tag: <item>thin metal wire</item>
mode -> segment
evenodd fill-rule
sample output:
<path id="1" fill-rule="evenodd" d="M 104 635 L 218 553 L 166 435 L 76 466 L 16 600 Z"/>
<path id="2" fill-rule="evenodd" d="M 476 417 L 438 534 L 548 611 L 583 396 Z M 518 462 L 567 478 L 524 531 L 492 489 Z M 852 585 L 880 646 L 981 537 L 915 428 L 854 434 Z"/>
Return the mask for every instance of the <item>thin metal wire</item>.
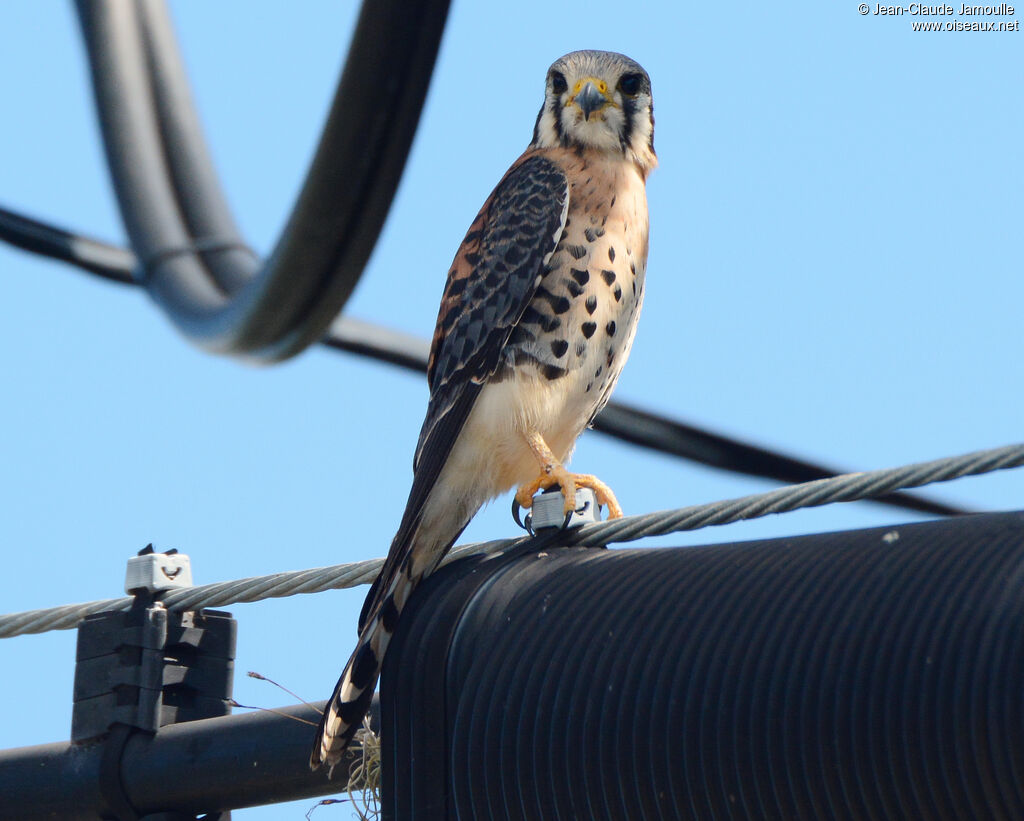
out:
<path id="1" fill-rule="evenodd" d="M 675 456 L 717 468 L 787 483 L 805 482 L 836 475 L 836 470 L 767 449 L 613 400 L 598 414 L 592 425 L 596 431 L 656 452 Z M 115 281 L 138 285 L 143 277 L 134 254 L 130 251 L 41 222 L 0 207 L 0 239 L 31 252 L 46 255 Z M 368 357 L 420 373 L 426 372 L 429 347 L 427 340 L 346 316 L 340 316 L 334 321 L 321 341 L 325 346 Z M 917 495 L 894 492 L 873 500 L 878 503 L 936 515 L 960 515 L 970 511 Z"/>
<path id="2" fill-rule="evenodd" d="M 735 522 L 814 506 L 865 499 L 903 488 L 911 488 L 1024 465 L 1024 443 L 894 468 L 842 475 L 730 500 L 610 520 L 569 531 L 551 531 L 534 538 L 504 539 L 455 547 L 444 562 L 472 553 L 489 554 L 528 545 L 542 548 L 557 545 L 600 546 Z M 187 610 L 346 588 L 373 581 L 383 562 L 382 558 L 352 563 L 241 579 L 173 591 L 162 599 L 170 610 Z M 129 609 L 134 599 L 127 597 L 0 615 L 0 638 L 75 627 L 82 618 L 95 612 Z"/>

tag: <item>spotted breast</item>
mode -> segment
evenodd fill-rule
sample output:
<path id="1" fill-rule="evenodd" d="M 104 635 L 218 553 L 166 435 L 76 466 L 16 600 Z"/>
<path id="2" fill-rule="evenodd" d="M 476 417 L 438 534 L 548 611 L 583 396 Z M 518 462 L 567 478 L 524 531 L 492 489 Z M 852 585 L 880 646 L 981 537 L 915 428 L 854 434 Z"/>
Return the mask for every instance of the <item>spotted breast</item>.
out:
<path id="1" fill-rule="evenodd" d="M 539 376 L 555 385 L 560 382 L 564 403 L 560 414 L 566 422 L 552 427 L 570 429 L 568 438 L 574 439 L 606 403 L 631 348 L 642 303 L 648 244 L 648 215 L 644 181 L 634 164 L 596 151 L 559 150 L 546 155 L 562 167 L 570 181 L 569 206 L 565 226 L 539 286 L 504 350 L 505 366 L 497 371 L 491 381 Z"/>

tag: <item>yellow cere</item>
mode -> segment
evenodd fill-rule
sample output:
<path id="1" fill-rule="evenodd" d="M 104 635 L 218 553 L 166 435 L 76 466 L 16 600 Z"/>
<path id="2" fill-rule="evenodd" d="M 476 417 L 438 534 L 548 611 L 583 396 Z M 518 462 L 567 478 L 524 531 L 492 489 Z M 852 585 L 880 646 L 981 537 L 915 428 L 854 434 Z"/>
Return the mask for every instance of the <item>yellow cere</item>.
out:
<path id="1" fill-rule="evenodd" d="M 608 90 L 608 86 L 605 81 L 593 76 L 581 78 L 574 86 L 571 94 L 567 98 L 564 106 L 567 107 L 573 104 L 577 95 L 588 82 L 593 84 L 606 99 L 605 106 L 609 106 L 618 107 L 610 95 Z"/>
<path id="2" fill-rule="evenodd" d="M 594 84 L 597 89 L 603 94 L 607 96 L 607 84 L 602 80 L 592 76 L 590 77 L 586 77 L 578 81 L 575 86 L 573 92 L 573 96 L 579 93 L 585 84 L 589 82 Z"/>

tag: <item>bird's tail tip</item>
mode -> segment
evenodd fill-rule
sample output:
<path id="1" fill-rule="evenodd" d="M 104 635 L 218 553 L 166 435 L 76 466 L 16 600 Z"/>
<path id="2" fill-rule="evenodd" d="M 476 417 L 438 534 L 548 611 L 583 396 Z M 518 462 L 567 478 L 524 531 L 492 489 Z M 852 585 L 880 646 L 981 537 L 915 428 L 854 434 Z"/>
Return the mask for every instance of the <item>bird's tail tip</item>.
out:
<path id="1" fill-rule="evenodd" d="M 329 774 L 340 761 L 362 723 L 371 705 L 373 695 L 380 672 L 382 658 L 390 636 L 390 631 L 376 618 L 366 629 L 344 669 L 321 719 L 318 732 L 310 756 L 309 765 L 314 771 L 325 765 L 330 768 Z"/>
<path id="2" fill-rule="evenodd" d="M 365 690 L 354 692 L 348 687 L 349 700 L 342 700 L 340 695 L 345 684 L 350 684 L 347 667 L 338 689 L 325 711 L 309 760 L 310 768 L 315 771 L 324 766 L 329 767 L 329 778 L 334 768 L 341 760 L 362 724 L 363 718 L 369 710 L 376 682 L 376 676 L 370 681 Z"/>
<path id="3" fill-rule="evenodd" d="M 333 779 L 334 770 L 344 754 L 348 746 L 347 742 L 339 748 L 329 749 L 325 746 L 322 740 L 318 740 L 310 756 L 309 765 L 311 770 L 315 772 L 325 766 L 327 770 L 327 777 L 329 780 Z"/>

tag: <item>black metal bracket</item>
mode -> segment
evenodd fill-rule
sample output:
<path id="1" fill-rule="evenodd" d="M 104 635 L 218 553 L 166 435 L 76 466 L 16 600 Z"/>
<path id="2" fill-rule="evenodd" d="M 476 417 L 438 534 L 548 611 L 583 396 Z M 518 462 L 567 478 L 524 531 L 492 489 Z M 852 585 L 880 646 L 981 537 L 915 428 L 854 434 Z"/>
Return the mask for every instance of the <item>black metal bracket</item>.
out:
<path id="1" fill-rule="evenodd" d="M 143 591 L 136 596 L 137 605 L 127 611 L 109 611 L 86 617 L 78 627 L 72 727 L 72 743 L 83 744 L 102 740 L 104 747 L 99 770 L 100 793 L 116 821 L 193 821 L 194 815 L 176 813 L 140 816 L 127 795 L 122 782 L 122 758 L 130 737 L 137 733 L 155 734 L 161 726 L 230 714 L 237 623 L 228 613 L 218 611 L 172 612 Z M 211 821 L 229 821 L 228 813 L 206 816 Z"/>
<path id="2" fill-rule="evenodd" d="M 166 724 L 229 715 L 237 622 L 227 613 L 217 611 L 169 612 L 158 601 L 126 611 L 110 611 L 86 617 L 78 628 L 72 731 L 72 742 L 81 743 L 103 737 L 114 723 L 153 733 Z"/>

